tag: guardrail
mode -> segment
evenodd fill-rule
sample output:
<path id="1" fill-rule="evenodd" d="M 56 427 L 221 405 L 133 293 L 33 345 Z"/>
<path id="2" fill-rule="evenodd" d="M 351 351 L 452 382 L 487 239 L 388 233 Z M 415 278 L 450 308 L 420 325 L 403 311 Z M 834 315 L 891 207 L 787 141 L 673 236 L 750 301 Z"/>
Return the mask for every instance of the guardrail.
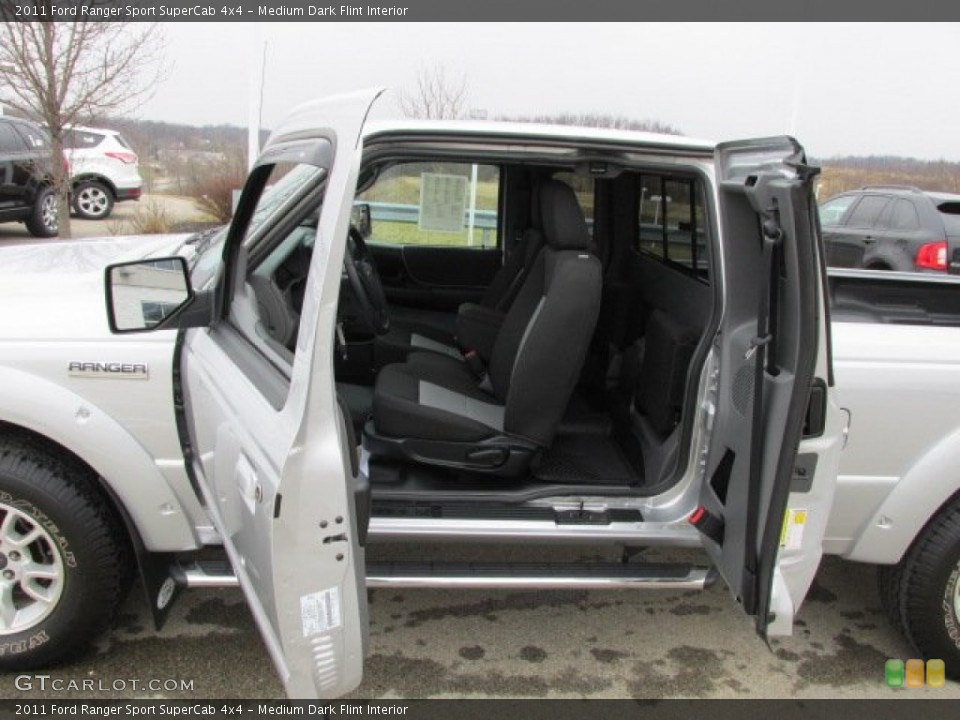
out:
<path id="1" fill-rule="evenodd" d="M 378 221 L 385 222 L 392 222 L 417 225 L 419 221 L 419 205 L 379 202 L 369 202 L 371 219 L 374 224 Z M 497 212 L 492 210 L 484 210 L 476 209 L 474 213 L 473 227 L 480 232 L 479 244 L 485 246 L 491 246 L 496 244 Z M 464 211 L 464 228 L 469 227 L 469 210 Z"/>

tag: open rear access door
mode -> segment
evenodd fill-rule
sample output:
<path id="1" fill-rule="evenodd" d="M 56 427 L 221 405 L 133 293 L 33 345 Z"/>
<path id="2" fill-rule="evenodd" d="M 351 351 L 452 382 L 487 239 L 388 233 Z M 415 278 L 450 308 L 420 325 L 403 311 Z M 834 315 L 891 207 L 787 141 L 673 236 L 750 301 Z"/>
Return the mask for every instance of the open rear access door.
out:
<path id="1" fill-rule="evenodd" d="M 812 186 L 817 170 L 806 166 L 802 148 L 790 137 L 720 144 L 716 153 L 724 302 L 723 318 L 713 351 L 718 364 L 716 404 L 699 510 L 689 519 L 700 529 L 707 550 L 743 611 L 754 617 L 759 634 L 790 634 L 794 615 L 815 574 L 822 552 L 822 538 L 833 496 L 841 434 L 840 415 L 833 402 L 829 373 L 828 341 L 818 220 Z"/>

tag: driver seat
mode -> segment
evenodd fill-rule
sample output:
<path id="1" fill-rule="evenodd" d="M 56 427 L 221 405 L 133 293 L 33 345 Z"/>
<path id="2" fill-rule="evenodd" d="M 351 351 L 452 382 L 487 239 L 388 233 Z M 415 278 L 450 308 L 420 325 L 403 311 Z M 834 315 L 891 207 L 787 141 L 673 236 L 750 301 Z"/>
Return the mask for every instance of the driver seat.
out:
<path id="1" fill-rule="evenodd" d="M 437 353 L 413 353 L 405 363 L 388 365 L 378 374 L 373 399 L 373 417 L 364 430 L 363 444 L 371 456 L 407 458 L 419 462 L 507 476 L 525 473 L 538 449 L 550 445 L 577 382 L 600 309 L 602 282 L 601 262 L 589 251 L 591 242 L 584 216 L 571 187 L 552 179 L 539 187 L 545 246 L 532 265 L 498 333 L 486 373 L 479 377 L 464 363 Z"/>

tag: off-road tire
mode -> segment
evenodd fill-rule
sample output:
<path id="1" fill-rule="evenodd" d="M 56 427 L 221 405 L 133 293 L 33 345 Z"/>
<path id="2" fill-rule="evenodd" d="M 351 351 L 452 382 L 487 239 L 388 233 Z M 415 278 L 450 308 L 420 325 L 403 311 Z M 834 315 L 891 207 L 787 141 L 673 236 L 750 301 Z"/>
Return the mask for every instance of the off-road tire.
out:
<path id="1" fill-rule="evenodd" d="M 95 486 L 86 467 L 70 458 L 58 457 L 46 448 L 22 438 L 0 438 L 0 514 L 8 514 L 11 507 L 39 525 L 58 548 L 62 564 L 62 588 L 58 599 L 47 615 L 31 626 L 19 630 L 15 627 L 0 634 L 0 671 L 20 671 L 49 666 L 69 659 L 82 650 L 110 625 L 129 585 L 133 563 L 123 524 Z"/>
<path id="2" fill-rule="evenodd" d="M 946 674 L 955 679 L 960 679 L 960 621 L 955 594 L 960 578 L 960 497 L 947 505 L 921 532 L 899 564 L 880 571 L 880 595 L 884 607 L 912 645 L 924 659 L 940 659 L 944 661 Z"/>
<path id="3" fill-rule="evenodd" d="M 53 237 L 58 234 L 57 198 L 52 187 L 47 186 L 39 190 L 31 214 L 25 221 L 26 228 L 33 236 L 42 238 Z"/>

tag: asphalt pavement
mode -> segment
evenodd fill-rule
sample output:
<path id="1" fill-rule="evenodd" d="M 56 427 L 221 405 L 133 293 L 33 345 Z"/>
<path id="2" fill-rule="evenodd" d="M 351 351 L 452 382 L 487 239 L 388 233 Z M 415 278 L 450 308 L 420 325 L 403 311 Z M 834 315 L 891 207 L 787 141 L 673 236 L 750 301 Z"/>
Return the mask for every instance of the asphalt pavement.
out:
<path id="1" fill-rule="evenodd" d="M 824 564 L 797 621 L 794 637 L 774 639 L 769 648 L 754 632 L 752 624 L 736 609 L 722 582 L 705 591 L 503 591 L 375 590 L 370 593 L 370 644 L 363 683 L 351 697 L 375 698 L 474 697 L 537 698 L 894 698 L 917 697 L 960 699 L 960 684 L 949 682 L 945 688 L 891 689 L 884 684 L 884 662 L 889 658 L 909 659 L 914 653 L 888 622 L 878 603 L 874 568 L 830 558 Z M 282 689 L 239 590 L 190 591 L 179 600 L 164 631 L 155 632 L 142 596 L 135 588 L 111 632 L 96 647 L 72 663 L 44 673 L 66 682 L 92 679 L 108 684 L 118 679 L 187 680 L 188 690 L 155 692 L 17 691 L 14 675 L 0 676 L 0 698 L 41 699 L 160 697 L 167 698 L 282 698 Z M 692 559 L 689 551 L 651 551 L 645 560 Z M 422 554 L 415 546 L 390 552 L 391 557 Z"/>

